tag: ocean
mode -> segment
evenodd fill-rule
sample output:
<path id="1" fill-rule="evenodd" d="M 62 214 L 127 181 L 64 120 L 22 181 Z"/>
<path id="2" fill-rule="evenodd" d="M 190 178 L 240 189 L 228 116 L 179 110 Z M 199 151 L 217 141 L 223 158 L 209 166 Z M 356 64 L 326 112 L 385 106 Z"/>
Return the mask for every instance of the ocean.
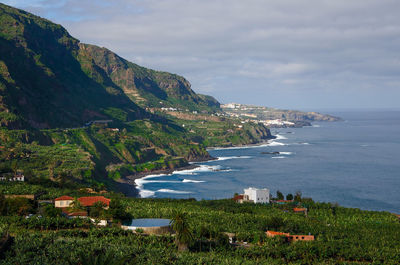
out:
<path id="1" fill-rule="evenodd" d="M 244 188 L 251 187 L 268 188 L 274 196 L 278 190 L 285 194 L 301 191 L 303 197 L 311 197 L 316 201 L 337 203 L 342 206 L 371 210 L 387 211 L 400 213 L 400 111 L 348 111 L 328 113 L 343 118 L 342 122 L 315 122 L 311 127 L 270 129 L 278 138 L 260 146 L 241 147 L 209 150 L 210 154 L 219 160 L 197 163 L 199 167 L 192 170 L 176 171 L 168 175 L 151 175 L 136 181 L 141 197 L 214 199 L 231 198 L 236 193 L 242 193 Z M 272 155 L 271 152 L 280 152 Z"/>

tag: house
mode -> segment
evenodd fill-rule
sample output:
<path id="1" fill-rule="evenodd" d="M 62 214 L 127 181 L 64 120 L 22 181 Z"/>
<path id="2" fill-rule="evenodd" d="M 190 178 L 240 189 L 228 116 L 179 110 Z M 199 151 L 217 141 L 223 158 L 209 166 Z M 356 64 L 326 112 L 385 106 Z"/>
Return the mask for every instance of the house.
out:
<path id="1" fill-rule="evenodd" d="M 266 233 L 266 237 L 284 236 L 289 242 L 302 241 L 314 241 L 315 239 L 313 235 L 291 235 L 288 233 L 272 231 L 268 230 Z"/>
<path id="2" fill-rule="evenodd" d="M 100 220 L 92 218 L 89 217 L 87 211 L 81 210 L 71 211 L 70 209 L 66 208 L 65 207 L 62 211 L 65 216 L 70 219 L 81 218 L 89 218 L 91 222 L 97 225 L 98 226 L 106 226 L 108 225 L 108 221 L 106 220 Z"/>
<path id="3" fill-rule="evenodd" d="M 308 213 L 307 208 L 301 208 L 295 207 L 294 209 L 293 207 L 293 212 L 298 213 L 304 213 L 307 217 L 307 211 Z"/>
<path id="4" fill-rule="evenodd" d="M 91 218 L 89 219 L 98 226 L 106 226 L 108 225 L 108 221 L 106 220 L 101 220 L 103 219 L 98 220 Z"/>
<path id="5" fill-rule="evenodd" d="M 243 203 L 244 197 L 244 195 L 242 194 L 238 195 L 236 195 L 231 199 L 234 200 L 235 202 L 242 203 Z"/>
<path id="6" fill-rule="evenodd" d="M 80 201 L 81 206 L 88 207 L 90 207 L 94 205 L 94 204 L 98 202 L 102 202 L 105 206 L 105 209 L 108 209 L 110 204 L 111 199 L 106 198 L 103 196 L 91 196 L 89 197 L 82 197 L 78 198 L 79 203 Z"/>
<path id="7" fill-rule="evenodd" d="M 74 218 L 87 218 L 88 216 L 88 215 L 87 211 L 82 210 L 72 211 L 68 210 L 70 209 L 63 208 L 62 211 L 64 215 L 71 219 Z"/>
<path id="8" fill-rule="evenodd" d="M 269 237 L 281 236 L 285 236 L 286 237 L 291 235 L 288 233 L 280 232 L 272 231 L 268 230 L 266 233 L 266 236 Z"/>
<path id="9" fill-rule="evenodd" d="M 315 239 L 313 235 L 289 235 L 288 239 L 290 242 L 299 241 L 314 241 Z"/>
<path id="10" fill-rule="evenodd" d="M 0 177 L 0 181 L 7 181 L 5 180 L 14 181 L 19 181 L 23 182 L 25 181 L 25 177 L 22 173 L 18 173 L 14 175 L 11 173 L 7 173 L 5 174 Z"/>
<path id="11" fill-rule="evenodd" d="M 111 200 L 106 198 L 103 196 L 89 196 L 87 197 L 81 197 L 77 199 L 81 206 L 85 207 L 89 207 L 93 206 L 93 205 L 98 202 L 102 202 L 105 206 L 106 210 L 109 206 Z M 66 208 L 71 207 L 74 200 L 74 198 L 69 196 L 62 196 L 58 198 L 54 199 L 55 207 L 60 208 Z"/>
<path id="12" fill-rule="evenodd" d="M 8 180 L 12 181 L 19 181 L 24 182 L 25 180 L 25 176 L 21 173 L 17 173 L 17 174 L 13 176 L 13 177 Z"/>
<path id="13" fill-rule="evenodd" d="M 244 194 L 240 194 L 235 196 L 233 200 L 239 203 L 247 202 L 256 203 L 269 203 L 269 196 L 270 198 L 269 190 L 265 188 L 263 189 L 259 189 L 250 187 L 246 189 L 244 189 Z"/>
<path id="14" fill-rule="evenodd" d="M 254 203 L 269 203 L 269 199 L 270 195 L 269 189 L 263 188 L 265 189 L 259 189 L 251 187 L 244 189 L 244 199 Z"/>
<path id="15" fill-rule="evenodd" d="M 69 196 L 62 196 L 55 199 L 54 202 L 56 208 L 65 208 L 70 207 L 74 200 L 75 199 Z"/>

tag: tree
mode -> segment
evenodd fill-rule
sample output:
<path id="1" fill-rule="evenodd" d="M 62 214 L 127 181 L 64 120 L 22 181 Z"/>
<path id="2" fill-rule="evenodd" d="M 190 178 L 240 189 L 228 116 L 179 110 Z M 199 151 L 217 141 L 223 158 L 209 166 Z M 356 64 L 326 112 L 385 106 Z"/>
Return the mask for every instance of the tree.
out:
<path id="1" fill-rule="evenodd" d="M 283 193 L 278 190 L 277 191 L 277 199 L 279 200 L 283 200 L 284 199 L 284 195 L 282 194 Z"/>
<path id="2" fill-rule="evenodd" d="M 33 212 L 33 205 L 31 201 L 29 199 L 17 197 L 18 198 L 10 198 L 6 199 L 7 207 L 7 215 L 12 215 L 17 214 L 22 216 L 30 213 Z"/>
<path id="3" fill-rule="evenodd" d="M 90 216 L 95 217 L 104 217 L 105 213 L 104 209 L 106 206 L 104 202 L 98 201 L 97 203 L 96 201 L 90 209 Z"/>
<path id="4" fill-rule="evenodd" d="M 184 213 L 175 211 L 171 220 L 170 224 L 171 224 L 174 231 L 175 231 L 176 235 L 175 241 L 178 247 L 178 251 L 184 251 L 188 250 L 188 245 L 192 242 L 193 238 L 192 232 L 190 231 L 190 227 L 187 220 L 187 215 Z"/>
<path id="5" fill-rule="evenodd" d="M 2 194 L 0 194 L 0 215 L 6 215 L 7 211 L 7 202 L 5 196 Z"/>
<path id="6" fill-rule="evenodd" d="M 133 218 L 132 217 L 129 213 L 126 212 L 125 207 L 124 207 L 119 199 L 112 199 L 110 203 L 110 207 L 109 211 L 113 219 L 120 221 L 121 221 Z"/>
<path id="7" fill-rule="evenodd" d="M 269 218 L 268 218 L 265 225 L 266 225 L 266 229 L 271 230 L 277 230 L 284 226 L 285 224 L 285 222 L 283 218 L 277 216 L 273 216 Z"/>
<path id="8" fill-rule="evenodd" d="M 52 204 L 48 204 L 41 208 L 41 213 L 43 216 L 55 218 L 60 216 L 62 212 L 63 211 L 59 208 L 54 207 L 54 205 Z"/>
<path id="9" fill-rule="evenodd" d="M 293 198 L 293 194 L 290 193 L 286 195 L 286 200 L 293 200 L 294 196 Z"/>
<path id="10" fill-rule="evenodd" d="M 294 198 L 294 199 L 296 202 L 300 202 L 301 200 L 302 195 L 301 191 L 296 191 Z"/>
<path id="11" fill-rule="evenodd" d="M 17 175 L 18 167 L 17 161 L 15 160 L 13 160 L 11 164 L 11 168 L 13 172 L 14 176 Z"/>

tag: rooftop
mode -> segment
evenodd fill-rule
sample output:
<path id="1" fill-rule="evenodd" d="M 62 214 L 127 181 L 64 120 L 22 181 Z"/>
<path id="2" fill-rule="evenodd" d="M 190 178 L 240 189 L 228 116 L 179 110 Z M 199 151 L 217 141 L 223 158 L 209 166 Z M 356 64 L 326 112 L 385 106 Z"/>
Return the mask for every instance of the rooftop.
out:
<path id="1" fill-rule="evenodd" d="M 81 204 L 83 206 L 92 206 L 97 202 L 101 202 L 108 206 L 109 206 L 111 200 L 102 196 L 91 196 L 89 197 L 82 197 L 78 198 L 78 200 Z"/>
<path id="2" fill-rule="evenodd" d="M 74 200 L 74 198 L 69 196 L 62 196 L 57 198 L 56 197 L 55 201 L 66 200 Z"/>

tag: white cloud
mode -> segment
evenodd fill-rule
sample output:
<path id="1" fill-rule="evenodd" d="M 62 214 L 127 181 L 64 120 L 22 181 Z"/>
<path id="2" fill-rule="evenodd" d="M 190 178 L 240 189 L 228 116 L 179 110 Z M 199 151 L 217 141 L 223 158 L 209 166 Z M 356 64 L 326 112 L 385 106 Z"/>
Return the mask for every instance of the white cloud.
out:
<path id="1" fill-rule="evenodd" d="M 187 77 L 196 91 L 210 93 L 225 101 L 244 101 L 288 107 L 308 105 L 318 107 L 342 105 L 347 106 L 384 106 L 396 104 L 391 98 L 400 97 L 400 90 L 394 84 L 400 83 L 400 17 L 398 13 L 400 2 L 396 0 L 251 0 L 116 0 L 112 1 L 72 0 L 50 0 L 22 1 L 14 0 L 5 2 L 21 7 L 64 25 L 72 35 L 85 42 L 107 47 L 125 58 L 148 67 L 177 73 Z M 365 99 L 359 103 L 356 98 L 362 92 Z M 384 94 L 377 102 L 376 95 L 380 90 Z"/>

